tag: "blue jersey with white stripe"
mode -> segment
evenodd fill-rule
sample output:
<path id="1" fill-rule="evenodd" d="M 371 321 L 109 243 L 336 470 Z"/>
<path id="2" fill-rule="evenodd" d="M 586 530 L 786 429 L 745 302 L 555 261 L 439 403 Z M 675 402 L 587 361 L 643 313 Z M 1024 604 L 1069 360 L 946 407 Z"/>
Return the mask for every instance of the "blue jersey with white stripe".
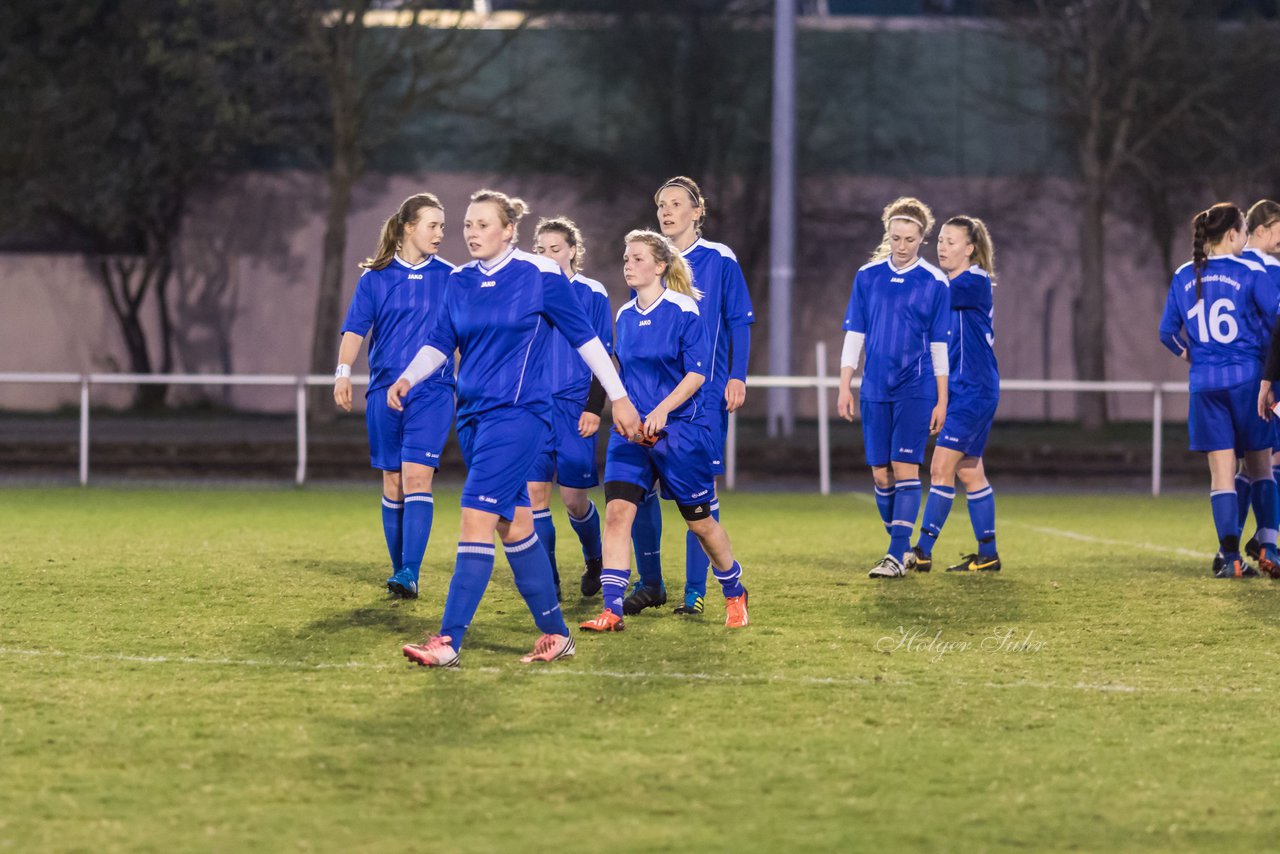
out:
<path id="1" fill-rule="evenodd" d="M 950 339 L 948 349 L 950 367 L 949 398 L 991 398 L 999 395 L 999 372 L 994 352 L 993 311 L 993 288 L 989 273 L 976 264 L 950 280 Z"/>
<path id="2" fill-rule="evenodd" d="M 712 405 L 716 402 L 724 409 L 724 390 L 729 378 L 730 362 L 730 329 L 754 324 L 754 312 L 744 275 L 734 253 L 725 245 L 700 238 L 682 253 L 692 269 L 694 284 L 702 293 L 702 299 L 697 302 L 710 350 L 710 372 L 702 389 L 705 401 Z"/>
<path id="3" fill-rule="evenodd" d="M 455 269 L 449 278 L 442 307 L 426 343 L 445 353 L 459 350 L 458 397 L 458 420 L 501 407 L 522 406 L 548 418 L 552 395 L 550 350 L 553 327 L 576 349 L 594 338 L 596 334 L 563 272 L 552 260 L 516 249 L 487 267 L 476 260 Z"/>
<path id="4" fill-rule="evenodd" d="M 592 377 L 590 369 L 560 331 L 553 331 L 551 347 L 551 381 L 554 396 L 561 399 L 579 402 L 585 407 L 589 393 Z M 613 353 L 613 333 L 611 308 L 607 291 L 601 283 L 577 273 L 571 280 L 571 287 L 588 317 L 595 332 L 609 353 Z"/>
<path id="5" fill-rule="evenodd" d="M 1255 261 L 1263 266 L 1265 272 L 1272 282 L 1278 294 L 1280 294 L 1280 260 L 1256 248 L 1246 247 L 1241 253 L 1244 258 Z M 1261 340 L 1266 342 L 1270 340 L 1271 327 L 1265 326 L 1259 330 Z M 1262 358 L 1265 363 L 1267 343 L 1263 344 L 1264 348 Z"/>
<path id="6" fill-rule="evenodd" d="M 1195 270 L 1191 262 L 1182 265 L 1173 276 L 1160 325 L 1161 340 L 1175 355 L 1187 351 L 1190 359 L 1189 384 L 1192 392 L 1229 388 L 1257 379 L 1265 355 L 1280 299 L 1276 283 L 1259 263 L 1240 256 L 1219 255 L 1208 258 L 1201 276 L 1201 296 L 1197 300 Z"/>
<path id="7" fill-rule="evenodd" d="M 865 358 L 860 396 L 864 401 L 883 402 L 920 399 L 937 400 L 937 387 L 930 352 L 930 343 L 948 343 L 950 328 L 949 279 L 939 270 L 919 258 L 903 270 L 895 270 L 887 258 L 864 265 L 856 274 L 844 322 L 844 330 L 865 334 Z"/>
<path id="8" fill-rule="evenodd" d="M 689 373 L 706 374 L 709 359 L 706 332 L 699 313 L 699 303 L 688 297 L 665 288 L 649 307 L 641 309 L 636 298 L 619 309 L 616 325 L 616 350 L 622 379 L 629 398 L 643 418 L 668 396 Z M 705 400 L 705 383 L 695 394 L 669 414 L 668 421 L 687 421 L 705 424 L 703 404 Z"/>
<path id="9" fill-rule="evenodd" d="M 368 356 L 370 380 L 366 395 L 391 386 L 425 343 L 435 315 L 440 309 L 448 276 L 454 267 L 436 256 L 430 256 L 415 266 L 397 256 L 382 270 L 367 270 L 360 278 L 340 333 L 350 332 L 368 338 Z M 454 385 L 452 350 L 448 350 L 449 360 L 424 381 Z"/>

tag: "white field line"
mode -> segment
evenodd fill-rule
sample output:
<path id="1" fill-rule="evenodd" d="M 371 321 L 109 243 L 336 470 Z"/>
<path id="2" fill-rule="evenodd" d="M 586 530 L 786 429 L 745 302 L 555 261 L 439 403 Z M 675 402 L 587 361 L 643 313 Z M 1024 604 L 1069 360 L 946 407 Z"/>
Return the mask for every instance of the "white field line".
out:
<path id="1" fill-rule="evenodd" d="M 464 671 L 491 674 L 526 674 L 539 677 L 569 677 L 642 681 L 664 681 L 740 685 L 765 684 L 784 684 L 806 686 L 865 687 L 883 686 L 892 688 L 924 686 L 929 683 L 879 678 L 790 676 L 783 674 L 742 675 L 701 673 L 587 670 L 574 669 L 561 666 L 506 668 L 488 666 L 470 667 L 463 666 Z M 363 662 L 319 663 L 286 660 L 145 656 L 110 653 L 93 654 L 48 650 L 0 647 L 0 656 L 61 659 L 158 665 L 210 666 L 249 668 L 272 668 L 309 671 L 335 670 L 378 671 L 410 669 L 412 664 L 379 664 Z M 1143 687 L 1117 683 L 1056 683 L 1031 680 L 1017 680 L 1006 682 L 974 682 L 958 679 L 950 681 L 960 687 L 1137 694 L 1259 693 L 1262 689 L 1256 686 L 1189 689 L 1166 686 Z"/>
<path id="2" fill-rule="evenodd" d="M 1196 551 L 1178 547 L 1165 546 L 1153 543 L 1103 538 L 1074 531 L 1034 525 L 1017 521 L 1001 520 L 999 524 L 1021 527 L 1044 535 L 1055 536 L 1076 541 L 1099 545 L 1168 554 L 1199 559 L 1213 559 L 1213 553 Z M 863 493 L 851 493 L 857 499 L 869 503 L 874 503 L 874 497 Z"/>

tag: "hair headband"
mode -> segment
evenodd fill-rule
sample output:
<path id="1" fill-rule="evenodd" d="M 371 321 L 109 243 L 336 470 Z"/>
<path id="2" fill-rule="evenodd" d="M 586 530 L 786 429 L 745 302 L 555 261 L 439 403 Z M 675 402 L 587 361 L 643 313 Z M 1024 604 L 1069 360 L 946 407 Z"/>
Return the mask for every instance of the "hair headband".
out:
<path id="1" fill-rule="evenodd" d="M 672 180 L 662 185 L 654 196 L 659 195 L 662 191 L 670 187 L 677 187 L 686 191 L 696 205 L 701 206 L 701 202 L 695 192 L 684 184 L 678 181 Z"/>
<path id="2" fill-rule="evenodd" d="M 925 224 L 911 216 L 898 214 L 900 215 L 896 215 L 890 216 L 887 222 L 891 222 L 895 220 L 903 220 L 917 225 L 923 233 L 925 230 Z"/>

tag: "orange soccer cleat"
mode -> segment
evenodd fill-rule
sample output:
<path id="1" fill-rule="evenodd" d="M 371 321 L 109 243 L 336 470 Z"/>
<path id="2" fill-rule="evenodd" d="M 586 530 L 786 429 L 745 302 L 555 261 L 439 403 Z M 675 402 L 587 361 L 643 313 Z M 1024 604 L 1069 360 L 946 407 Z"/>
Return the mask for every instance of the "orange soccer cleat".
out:
<path id="1" fill-rule="evenodd" d="M 580 623 L 579 630 L 597 632 L 616 632 L 623 631 L 625 627 L 624 619 L 611 610 L 605 609 L 598 617 Z"/>
<path id="2" fill-rule="evenodd" d="M 573 656 L 576 651 L 576 646 L 572 637 L 567 635 L 544 634 L 538 640 L 533 651 L 520 659 L 521 663 L 529 664 L 535 662 L 548 662 Z"/>
<path id="3" fill-rule="evenodd" d="M 739 596 L 726 598 L 726 627 L 735 628 L 744 627 L 749 624 L 748 605 L 748 594 L 744 587 L 743 593 Z"/>
<path id="4" fill-rule="evenodd" d="M 432 637 L 421 644 L 407 644 L 402 648 L 402 652 L 406 658 L 424 667 L 435 667 L 452 668 L 458 666 L 459 656 L 452 646 L 450 636 L 437 636 Z"/>

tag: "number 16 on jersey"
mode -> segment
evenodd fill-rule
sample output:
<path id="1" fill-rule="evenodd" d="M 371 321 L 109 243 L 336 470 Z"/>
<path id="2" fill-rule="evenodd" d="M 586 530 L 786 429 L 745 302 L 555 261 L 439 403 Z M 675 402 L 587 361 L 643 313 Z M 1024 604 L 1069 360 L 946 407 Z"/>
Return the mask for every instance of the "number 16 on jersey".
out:
<path id="1" fill-rule="evenodd" d="M 1203 343 L 1208 343 L 1212 340 L 1224 344 L 1230 343 L 1236 339 L 1239 331 L 1238 322 L 1232 314 L 1236 308 L 1234 302 L 1227 298 L 1221 298 L 1213 302 L 1209 310 L 1207 321 L 1205 314 L 1205 304 L 1202 298 L 1188 312 L 1188 319 L 1196 319 L 1198 340 Z"/>

